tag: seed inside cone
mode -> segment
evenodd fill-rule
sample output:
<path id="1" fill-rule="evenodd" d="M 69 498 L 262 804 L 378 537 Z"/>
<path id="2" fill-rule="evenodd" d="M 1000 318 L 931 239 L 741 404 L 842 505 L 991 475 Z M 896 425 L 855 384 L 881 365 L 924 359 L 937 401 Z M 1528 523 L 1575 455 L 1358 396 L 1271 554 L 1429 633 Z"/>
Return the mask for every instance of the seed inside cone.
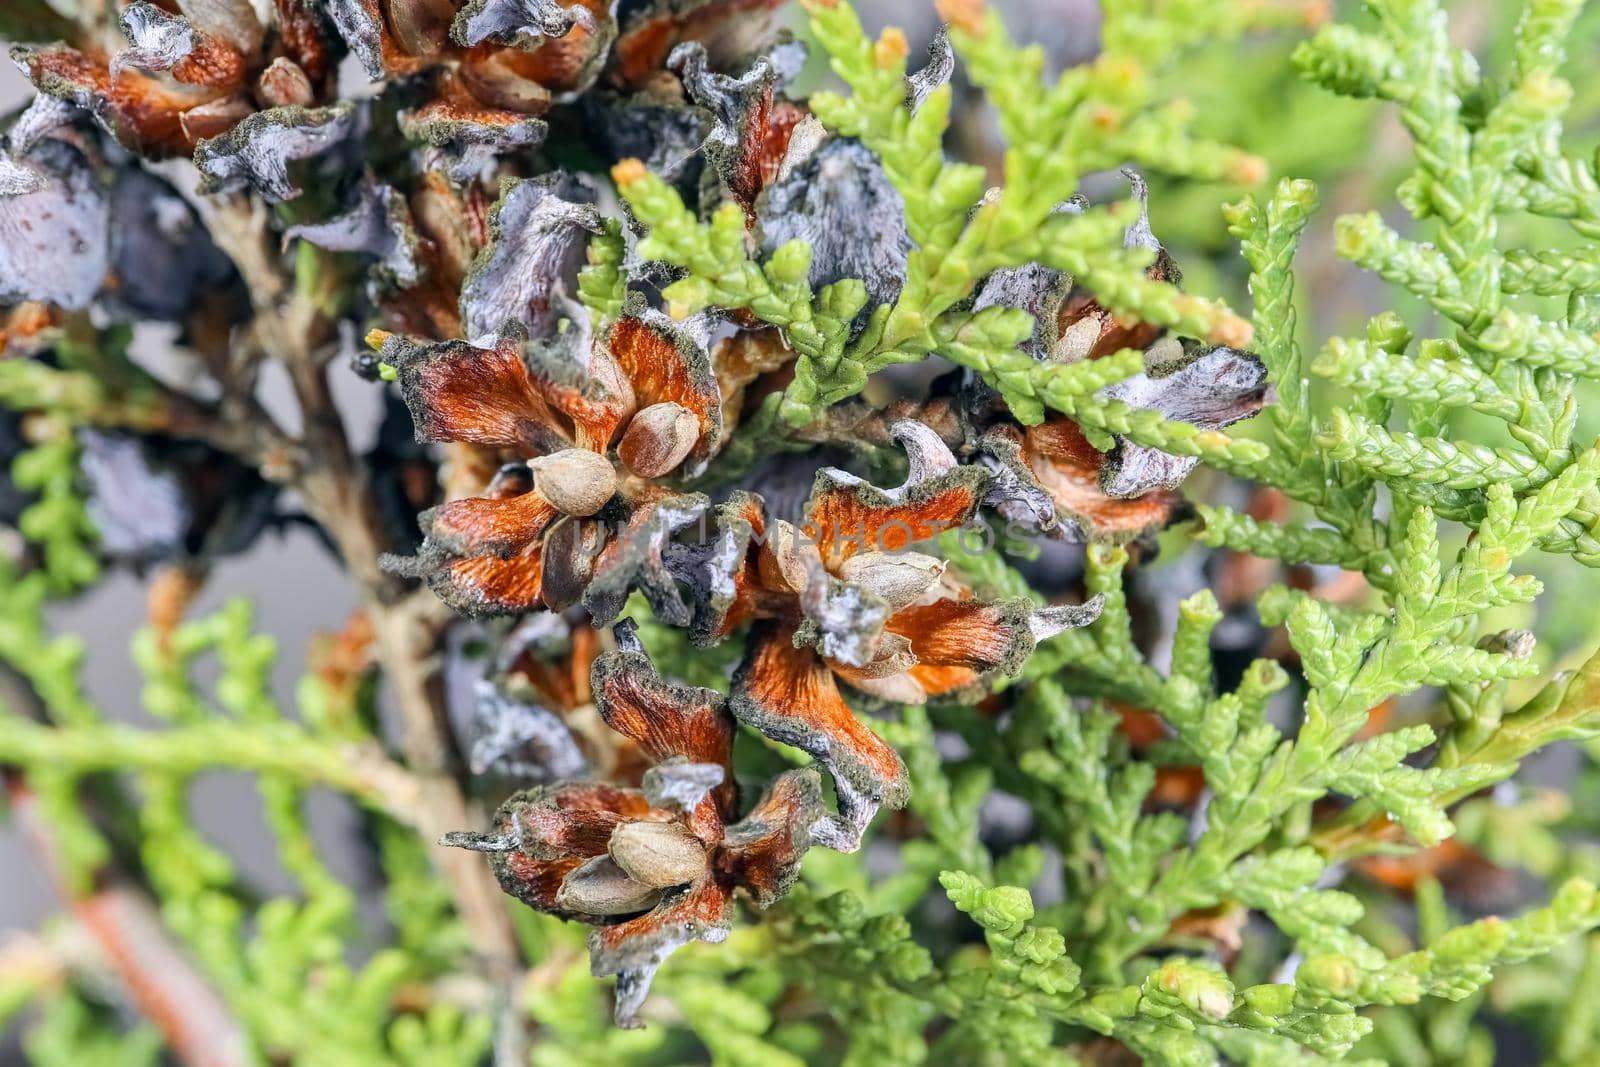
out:
<path id="1" fill-rule="evenodd" d="M 655 888 L 665 888 L 693 881 L 705 873 L 708 858 L 703 845 L 691 832 L 678 823 L 636 821 L 622 824 L 613 831 L 608 844 L 610 856 L 635 882 Z"/>
<path id="2" fill-rule="evenodd" d="M 308 106 L 314 102 L 315 91 L 309 78 L 301 67 L 286 57 L 277 57 L 258 77 L 257 90 L 264 101 L 271 106 Z"/>
<path id="3" fill-rule="evenodd" d="M 629 914 L 645 910 L 654 905 L 659 898 L 659 890 L 636 882 L 608 856 L 598 856 L 587 861 L 566 876 L 556 894 L 556 903 L 561 909 L 596 916 Z"/>
<path id="4" fill-rule="evenodd" d="M 914 603 L 940 578 L 945 568 L 945 562 L 921 553 L 866 552 L 850 557 L 840 567 L 838 576 L 847 581 L 864 586 L 884 599 L 893 608 L 898 609 Z"/>
<path id="5" fill-rule="evenodd" d="M 700 420 L 690 409 L 673 402 L 663 402 L 646 407 L 635 415 L 618 446 L 619 458 L 633 474 L 646 478 L 660 477 L 677 468 L 693 449 L 700 436 Z"/>
<path id="6" fill-rule="evenodd" d="M 584 517 L 593 515 L 610 500 L 616 489 L 616 473 L 612 464 L 606 457 L 584 449 L 567 449 L 549 455 L 528 460 L 528 465 L 533 473 L 535 490 L 559 510 L 570 515 Z"/>

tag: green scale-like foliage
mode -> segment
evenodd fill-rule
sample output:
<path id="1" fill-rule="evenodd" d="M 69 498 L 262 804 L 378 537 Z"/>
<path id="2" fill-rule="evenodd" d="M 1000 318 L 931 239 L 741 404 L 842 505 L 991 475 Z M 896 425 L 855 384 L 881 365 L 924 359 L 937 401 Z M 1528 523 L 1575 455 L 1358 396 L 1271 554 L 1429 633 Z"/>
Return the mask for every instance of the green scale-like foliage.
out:
<path id="1" fill-rule="evenodd" d="M 426 773 L 394 755 L 378 730 L 374 688 L 307 675 L 289 716 L 268 682 L 276 651 L 243 604 L 132 641 L 153 726 L 112 721 L 84 691 L 82 642 L 48 632 L 47 605 L 98 578 L 92 526 L 77 481 L 73 426 L 162 427 L 159 389 L 125 357 L 127 337 L 77 321 L 53 363 L 0 360 L 0 403 L 31 414 L 12 479 L 35 498 L 16 524 L 24 549 L 0 557 L 0 657 L 39 705 L 0 713 L 0 764 L 48 835 L 66 900 L 94 902 L 124 865 L 158 904 L 158 926 L 239 1029 L 242 1063 L 460 1065 L 496 1062 L 764 1065 L 1096 1062 L 1123 1049 L 1154 1064 L 1384 1062 L 1423 1065 L 1493 1063 L 1494 1040 L 1475 1014 L 1493 1009 L 1523 1021 L 1552 1064 L 1591 1064 L 1600 1054 L 1600 899 L 1593 805 L 1600 787 L 1600 656 L 1554 670 L 1569 641 L 1537 649 L 1504 622 L 1529 619 L 1551 573 L 1588 590 L 1600 558 L 1600 453 L 1579 410 L 1600 377 L 1600 180 L 1563 138 L 1563 121 L 1593 111 L 1594 86 L 1563 81 L 1569 40 L 1584 40 L 1578 0 L 1527 0 L 1493 76 L 1454 43 L 1439 0 L 1369 0 L 1363 14 L 1326 26 L 1294 51 L 1298 103 L 1315 87 L 1393 110 L 1415 154 L 1393 193 L 1406 213 L 1367 211 L 1333 221 L 1335 251 L 1390 296 L 1363 331 L 1306 346 L 1306 311 L 1326 295 L 1297 286 L 1295 263 L 1320 217 L 1316 186 L 1290 177 L 1224 211 L 1247 270 L 1252 320 L 1146 275 L 1150 253 L 1123 245 L 1132 204 L 1053 214 L 1094 173 L 1131 163 L 1169 184 L 1253 180 L 1260 160 L 1204 135 L 1225 127 L 1166 95 L 1186 53 L 1251 61 L 1240 34 L 1294 22 L 1301 8 L 1259 3 L 1107 2 L 1099 57 L 1048 80 L 1043 48 L 1018 45 L 997 13 L 954 0 L 942 7 L 967 78 L 985 97 L 1005 147 L 996 175 L 947 155 L 956 96 L 947 84 L 908 104 L 903 37 L 869 38 L 849 3 L 809 0 L 808 33 L 845 87 L 808 100 L 825 127 L 867 145 L 904 201 L 911 251 L 898 300 L 871 308 L 863 279 L 810 288 L 811 248 L 795 241 L 757 259 L 737 205 L 700 217 L 663 178 L 626 163 L 612 175 L 643 236 L 631 247 L 614 220 L 592 236 L 576 294 L 599 327 L 624 308 L 630 259 L 668 264 L 667 311 L 678 318 L 712 307 L 778 327 L 797 356 L 792 381 L 738 428 L 707 481 L 732 479 L 868 386 L 883 369 L 940 356 L 992 386 L 1023 426 L 1066 414 L 1102 449 L 1124 439 L 1202 460 L 1215 480 L 1271 490 L 1288 503 L 1275 519 L 1208 501 L 1165 544 L 1359 577 L 1361 598 L 1338 600 L 1286 580 L 1258 596 L 1253 614 L 1288 643 L 1219 684 L 1220 587 L 1183 597 L 1157 657 L 1135 614 L 1137 547 L 1092 543 L 1083 550 L 1084 594 L 1103 598 L 1098 621 L 1043 641 L 1014 677 L 994 686 L 1007 711 L 948 703 L 890 708 L 872 724 L 902 754 L 912 790 L 907 812 L 850 856 L 814 848 L 791 895 L 720 944 L 687 946 L 660 973 L 643 1031 L 612 1028 L 606 986 L 589 975 L 578 929 L 510 903 L 521 957 L 513 975 L 480 966 L 420 831 Z M 1258 353 L 1273 382 L 1273 403 L 1237 432 L 1201 431 L 1102 394 L 1144 368 L 1139 351 L 1068 365 L 1036 360 L 1020 348 L 1035 324 L 1018 308 L 971 309 L 971 295 L 990 272 L 1035 262 L 1062 270 L 1117 315 Z M 158 1063 L 163 1032 L 108 1008 L 103 989 L 73 973 L 71 919 L 39 933 L 35 955 L 0 945 L 0 1022 L 27 1014 L 26 1053 L 38 1064 Z M 1453 837 L 1494 863 L 1534 874 L 1548 897 L 1511 918 L 1461 919 L 1441 884 L 1425 874 L 1413 884 L 1415 922 L 1348 863 L 1436 848 Z M 192 822 L 193 781 L 218 768 L 252 775 L 288 894 L 265 898 Z M 309 790 L 330 790 L 354 805 L 385 887 L 382 931 L 364 928 L 356 891 L 333 875 L 304 815 Z M 736 640 L 706 651 L 661 619 L 642 618 L 639 635 L 665 675 L 723 689 L 741 651 Z M 1039 598 L 1015 557 L 967 551 L 953 532 L 937 548 L 982 595 Z M 1516 785 L 1524 761 L 1559 741 L 1583 745 L 1585 765 L 1566 800 Z M 1001 846 L 983 833 L 985 805 L 999 793 L 1028 806 L 1030 838 Z M 1177 769 L 1203 777 L 1204 804 L 1186 816 L 1155 803 L 1160 776 Z M 337 278 L 303 245 L 301 287 L 331 309 Z M 1159 716 L 1162 740 L 1138 750 L 1118 725 L 1128 707 Z M 1242 950 L 1189 920 L 1249 918 Z M 747 735 L 738 742 L 775 768 L 803 757 Z M 53 25 L 55 11 L 29 2 L 16 24 Z M 1405 721 L 1386 729 L 1372 710 L 1397 701 Z M 1510 233 L 1552 235 L 1546 247 L 1512 247 Z M 1264 86 L 1287 76 L 1277 65 L 1246 80 Z"/>

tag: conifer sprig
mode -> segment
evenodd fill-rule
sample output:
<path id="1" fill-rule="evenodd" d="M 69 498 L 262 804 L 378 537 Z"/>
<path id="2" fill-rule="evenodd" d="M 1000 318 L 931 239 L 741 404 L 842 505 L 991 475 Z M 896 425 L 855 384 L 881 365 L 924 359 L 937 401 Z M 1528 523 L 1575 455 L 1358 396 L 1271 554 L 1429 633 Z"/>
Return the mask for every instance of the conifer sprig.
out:
<path id="1" fill-rule="evenodd" d="M 1017 348 L 1032 330 L 1031 317 L 1017 309 L 958 310 L 984 275 L 1037 260 L 1066 271 L 1116 313 L 1224 344 L 1247 345 L 1250 326 L 1225 307 L 1145 276 L 1149 252 L 1122 247 L 1127 208 L 1056 214 L 1085 174 L 1131 161 L 1186 176 L 1256 180 L 1262 164 L 1241 151 L 1189 138 L 1190 114 L 1159 105 L 1140 57 L 1110 53 L 1045 85 L 1041 50 L 1016 46 L 998 15 L 977 5 L 949 4 L 950 39 L 973 79 L 995 104 L 1007 145 L 1004 186 L 985 195 L 983 168 L 946 159 L 942 146 L 952 100 L 949 85 L 932 90 L 913 112 L 907 101 L 904 37 L 868 38 L 849 3 L 806 2 L 812 33 L 851 94 L 814 93 L 808 104 L 830 129 L 859 139 L 876 154 L 903 200 L 911 248 L 903 290 L 893 305 L 871 309 L 865 328 L 853 339 L 836 325 L 849 322 L 864 306 L 865 291 L 844 281 L 814 295 L 802 284 L 809 261 L 798 248 L 780 248 L 765 265 L 751 261 L 742 244 L 742 215 L 730 205 L 708 223 L 700 223 L 671 188 L 630 160 L 612 172 L 620 191 L 649 233 L 639 254 L 688 271 L 666 294 L 684 314 L 710 306 L 747 310 L 784 331 L 800 358 L 779 408 L 788 426 L 806 425 L 826 406 L 857 394 L 873 371 L 938 354 L 977 371 L 1007 399 L 1022 422 L 1038 422 L 1046 406 L 1071 414 L 1099 431 L 1123 433 L 1142 443 L 1236 467 L 1262 458 L 1256 447 L 1217 435 L 1196 440 L 1193 427 L 1151 419 L 1094 395 L 1103 386 L 1138 369 L 1133 360 L 1105 361 L 1095 370 L 1037 364 Z M 1230 27 L 1248 26 L 1250 4 L 1228 5 Z"/>

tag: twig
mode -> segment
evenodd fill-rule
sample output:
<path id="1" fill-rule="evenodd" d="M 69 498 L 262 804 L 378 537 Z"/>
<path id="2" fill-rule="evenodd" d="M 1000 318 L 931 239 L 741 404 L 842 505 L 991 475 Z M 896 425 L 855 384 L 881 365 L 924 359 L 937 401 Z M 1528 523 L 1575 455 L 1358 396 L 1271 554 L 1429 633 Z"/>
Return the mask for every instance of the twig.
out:
<path id="1" fill-rule="evenodd" d="M 283 775 L 301 783 L 331 787 L 422 832 L 428 818 L 423 814 L 427 790 L 419 779 L 387 757 L 375 743 L 336 745 L 314 739 L 295 723 L 246 724 L 217 720 L 157 732 L 110 723 L 91 727 L 45 726 L 14 717 L 0 720 L 0 764 L 47 767 L 76 776 L 108 771 L 159 771 L 181 776 L 217 766 Z"/>
<path id="2" fill-rule="evenodd" d="M 351 448 L 329 386 L 326 369 L 331 333 L 309 295 L 294 288 L 280 267 L 281 257 L 270 239 L 266 208 L 246 196 L 209 198 L 193 195 L 193 170 L 163 169 L 205 221 L 218 246 L 234 261 L 250 293 L 254 311 L 252 344 L 262 354 L 280 362 L 290 375 L 304 428 L 300 440 L 290 437 L 253 397 L 255 358 L 206 360 L 226 399 L 211 405 L 162 385 L 154 403 L 134 407 L 111 400 L 83 416 L 90 422 L 151 430 L 206 442 L 257 468 L 266 479 L 299 491 L 306 510 L 330 537 L 359 590 L 372 621 L 379 662 L 405 727 L 402 746 L 418 801 L 409 806 L 417 832 L 430 839 L 483 821 L 470 807 L 455 775 L 461 764 L 447 720 L 438 671 L 438 643 L 450 612 L 434 597 L 409 595 L 405 582 L 383 572 L 378 560 L 389 547 L 377 502 L 363 464 Z M 487 866 L 456 850 L 437 849 L 432 859 L 449 886 L 475 947 L 494 975 L 509 980 L 519 968 L 516 937 L 500 893 Z"/>
<path id="3" fill-rule="evenodd" d="M 418 609 L 400 581 L 382 571 L 378 563 L 387 546 L 377 502 L 364 469 L 352 451 L 330 391 L 323 356 L 328 329 L 304 294 L 291 288 L 280 271 L 268 239 L 265 214 L 245 197 L 233 197 L 208 205 L 209 229 L 221 249 L 232 257 L 253 297 L 257 342 L 288 370 L 301 411 L 305 462 L 293 483 L 303 496 L 308 513 L 327 531 L 359 589 L 373 624 L 379 661 L 404 725 L 403 751 L 420 793 L 418 830 L 430 839 L 480 821 L 470 809 L 454 773 L 460 762 L 446 720 L 436 652 L 441 628 L 433 608 Z M 487 967 L 498 977 L 510 978 L 519 966 L 515 935 L 501 895 L 487 867 L 468 854 L 442 848 L 433 852 L 434 863 L 449 885 L 459 913 Z"/>
<path id="4" fill-rule="evenodd" d="M 247 1033 L 231 1015 L 223 1001 L 182 951 L 163 923 L 156 907 L 141 890 L 113 881 L 83 895 L 70 892 L 52 836 L 37 813 L 32 795 L 21 785 L 20 776 L 7 776 L 12 811 L 35 850 L 39 853 L 61 900 L 100 950 L 120 986 L 139 1011 L 162 1031 L 169 1048 L 180 1062 L 188 1067 L 249 1067 L 255 1062 Z"/>

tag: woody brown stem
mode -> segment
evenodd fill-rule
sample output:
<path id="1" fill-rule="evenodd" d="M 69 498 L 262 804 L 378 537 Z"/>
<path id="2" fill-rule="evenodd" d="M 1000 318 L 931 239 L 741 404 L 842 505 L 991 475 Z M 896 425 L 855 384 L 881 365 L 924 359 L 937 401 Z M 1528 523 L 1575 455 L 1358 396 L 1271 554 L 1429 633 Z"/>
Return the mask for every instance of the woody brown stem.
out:
<path id="1" fill-rule="evenodd" d="M 481 821 L 471 809 L 454 773 L 460 762 L 448 727 L 438 666 L 438 643 L 443 621 L 436 599 L 407 598 L 401 581 L 382 571 L 378 561 L 388 547 L 376 499 L 361 463 L 351 449 L 326 376 L 327 327 L 304 294 L 291 289 L 271 252 L 264 215 L 245 198 L 237 197 L 210 208 L 211 231 L 219 246 L 232 257 L 253 297 L 256 341 L 288 371 L 301 412 L 303 462 L 292 482 L 304 498 L 307 511 L 328 533 L 356 584 L 372 622 L 379 665 L 403 722 L 402 750 L 421 791 L 419 830 L 431 840 Z M 458 850 L 436 849 L 431 853 L 477 950 L 492 973 L 508 978 L 519 967 L 515 936 L 502 896 L 487 866 Z"/>
<path id="2" fill-rule="evenodd" d="M 482 824 L 482 813 L 473 811 L 455 776 L 460 763 L 448 724 L 438 670 L 438 645 L 450 611 L 431 594 L 408 595 L 404 582 L 384 572 L 378 562 L 389 546 L 377 502 L 363 465 L 351 448 L 326 375 L 331 333 L 310 298 L 290 286 L 269 240 L 265 209 L 242 196 L 217 200 L 193 199 L 219 247 L 232 258 L 251 294 L 254 311 L 252 344 L 287 369 L 300 410 L 303 433 L 293 439 L 254 398 L 255 359 L 215 354 L 206 362 L 224 394 L 219 404 L 205 404 L 179 390 L 162 387 L 153 406 L 110 405 L 85 415 L 90 422 L 166 433 L 208 443 L 257 468 L 266 479 L 300 492 L 307 512 L 330 537 L 357 586 L 372 623 L 379 664 L 403 723 L 402 752 L 417 784 L 416 829 L 432 842 L 447 832 Z M 459 850 L 433 849 L 433 861 L 451 891 L 458 912 L 491 975 L 510 978 L 519 968 L 515 935 L 500 892 L 488 867 Z"/>
<path id="3" fill-rule="evenodd" d="M 119 880 L 111 870 L 97 871 L 93 888 L 83 892 L 73 891 L 53 835 L 44 825 L 20 774 L 8 771 L 3 775 L 10 812 L 37 855 L 59 898 L 90 937 L 109 972 L 139 1012 L 157 1026 L 176 1059 L 187 1067 L 246 1067 L 253 1062 L 248 1036 L 221 998 L 185 954 L 163 922 L 155 903 L 142 891 Z M 7 694 L 30 704 L 39 703 L 31 688 L 15 678 Z"/>
<path id="4" fill-rule="evenodd" d="M 0 946 L 0 980 L 41 992 L 63 986 L 73 974 L 88 976 L 98 988 L 120 988 L 139 1011 L 157 1025 L 174 1057 L 187 1067 L 230 1067 L 252 1063 L 244 1034 L 222 1010 L 220 1003 L 208 987 L 194 984 L 199 977 L 173 944 L 148 898 L 124 886 L 102 890 L 71 905 L 71 921 L 53 924 L 47 937 L 12 937 Z"/>

